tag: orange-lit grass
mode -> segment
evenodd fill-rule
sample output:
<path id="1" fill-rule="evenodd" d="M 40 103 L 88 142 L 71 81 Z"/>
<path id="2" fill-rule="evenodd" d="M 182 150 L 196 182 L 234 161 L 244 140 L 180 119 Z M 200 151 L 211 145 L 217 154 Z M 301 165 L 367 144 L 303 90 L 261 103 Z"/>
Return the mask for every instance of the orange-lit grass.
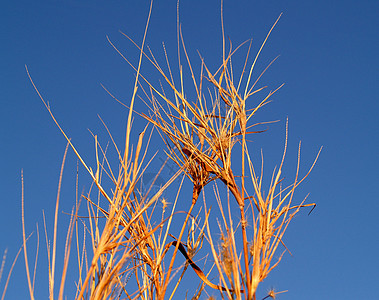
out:
<path id="1" fill-rule="evenodd" d="M 212 181 L 221 181 L 233 196 L 239 208 L 240 217 L 237 228 L 233 226 L 229 204 L 229 220 L 224 217 L 223 222 L 226 232 L 224 236 L 224 248 L 231 260 L 231 267 L 226 267 L 222 260 L 227 256 L 217 253 L 207 222 L 208 238 L 210 243 L 222 286 L 230 285 L 231 289 L 221 289 L 229 299 L 238 298 L 255 299 L 258 285 L 280 261 L 271 262 L 280 244 L 284 245 L 282 238 L 291 220 L 301 208 L 315 205 L 301 203 L 296 205 L 292 204 L 295 190 L 308 175 L 317 160 L 319 153 L 308 173 L 299 180 L 300 148 L 299 144 L 299 157 L 294 182 L 285 189 L 280 188 L 284 158 L 286 153 L 287 137 L 281 164 L 278 169 L 273 171 L 272 179 L 266 198 L 262 186 L 263 173 L 259 178 L 255 172 L 253 162 L 249 153 L 247 136 L 263 131 L 250 129 L 264 123 L 247 124 L 252 120 L 259 109 L 269 102 L 271 97 L 281 86 L 267 93 L 255 107 L 248 108 L 248 99 L 266 87 L 255 87 L 268 66 L 253 83 L 253 72 L 258 58 L 269 36 L 279 19 L 271 28 L 250 67 L 247 78 L 243 79 L 250 51 L 250 45 L 241 75 L 235 85 L 232 59 L 239 47 L 233 50 L 231 44 L 229 54 L 225 53 L 225 39 L 223 39 L 223 60 L 221 66 L 215 72 L 211 72 L 202 57 L 199 81 L 194 74 L 192 64 L 187 53 L 182 33 L 178 24 L 178 40 L 184 53 L 195 92 L 195 99 L 191 100 L 187 98 L 184 87 L 184 75 L 179 53 L 179 85 L 175 84 L 168 57 L 165 51 L 167 73 L 165 73 L 151 52 L 147 53 L 129 38 L 139 49 L 157 70 L 173 93 L 169 95 L 162 88 L 155 87 L 146 77 L 141 75 L 141 87 L 149 101 L 150 115 L 140 113 L 161 131 L 167 146 L 167 154 L 185 173 L 192 183 L 193 191 L 187 217 L 178 238 L 180 242 L 190 215 L 202 191 Z M 178 242 L 166 276 L 162 293 L 156 296 L 161 300 L 166 291 L 174 261 L 180 244 Z M 232 166 L 232 158 L 235 154 L 241 156 L 241 174 L 235 173 L 236 166 Z M 205 78 L 214 88 L 215 96 L 203 92 Z M 237 229 L 241 231 L 242 241 L 236 241 L 234 233 Z M 126 57 L 110 42 L 119 54 L 136 70 Z M 252 228 L 251 240 L 248 239 L 247 230 L 248 225 Z M 246 182 L 250 177 L 252 188 L 248 189 Z M 253 221 L 247 221 L 248 207 Z M 226 112 L 221 111 L 221 102 L 226 106 Z M 241 177 L 241 183 L 237 184 L 236 177 Z M 220 209 L 223 213 L 222 202 L 218 201 Z M 233 148 L 238 143 L 241 149 Z M 147 88 L 143 89 L 143 83 L 147 84 Z M 227 274 L 227 281 L 222 275 Z"/>
<path id="2" fill-rule="evenodd" d="M 256 96 L 266 88 L 257 86 L 260 78 L 270 65 L 253 81 L 255 66 L 261 52 L 278 19 L 270 30 L 249 67 L 250 43 L 240 75 L 236 80 L 232 59 L 242 45 L 233 50 L 232 43 L 227 54 L 225 44 L 224 29 L 222 20 L 223 50 L 221 63 L 217 71 L 211 71 L 201 56 L 201 71 L 197 80 L 187 51 L 182 33 L 178 22 L 178 55 L 179 85 L 175 82 L 168 56 L 165 49 L 166 66 L 169 72 L 164 72 L 151 51 L 145 52 L 144 47 L 152 7 L 151 5 L 142 45 L 135 44 L 140 51 L 139 63 L 136 67 L 109 41 L 116 50 L 135 70 L 136 77 L 130 104 L 124 145 L 121 152 L 107 129 L 119 159 L 118 171 L 114 172 L 104 150 L 100 145 L 95 134 L 96 166 L 95 170 L 88 166 L 54 117 L 48 103 L 44 100 L 27 71 L 32 84 L 51 116 L 91 178 L 99 193 L 93 198 L 91 191 L 84 198 L 87 204 L 86 221 L 78 215 L 79 202 L 78 198 L 72 211 L 67 234 L 63 268 L 58 299 L 63 299 L 72 238 L 75 233 L 78 274 L 76 299 L 115 299 L 123 293 L 127 299 L 173 299 L 190 265 L 202 281 L 194 296 L 198 298 L 206 285 L 219 290 L 224 299 L 255 299 L 258 286 L 279 263 L 282 258 L 272 261 L 280 245 L 284 246 L 283 237 L 291 221 L 301 208 L 315 205 L 305 203 L 305 199 L 299 204 L 293 204 L 294 191 L 308 175 L 318 158 L 318 154 L 308 173 L 299 179 L 300 157 L 300 143 L 295 179 L 286 188 L 282 188 L 282 173 L 287 144 L 287 134 L 282 160 L 278 168 L 274 169 L 268 191 L 264 191 L 262 158 L 261 174 L 257 175 L 249 148 L 248 136 L 265 130 L 254 128 L 265 123 L 259 122 L 251 124 L 256 114 L 270 99 L 281 86 L 269 92 L 253 106 L 252 96 Z M 143 140 L 147 127 L 141 132 L 134 153 L 131 144 L 132 117 L 138 89 L 142 92 L 139 96 L 149 100 L 149 114 L 138 113 L 158 129 L 167 147 L 166 154 L 178 167 L 178 172 L 154 195 L 142 195 L 137 186 L 146 168 L 144 164 L 147 153 L 148 143 L 143 153 Z M 176 211 L 185 176 L 174 194 L 170 195 L 171 199 L 162 198 L 162 193 L 182 172 L 192 183 L 192 194 L 188 202 L 188 209 L 184 212 Z M 203 238 L 207 240 L 219 280 L 218 284 L 212 283 L 204 273 L 194 262 L 193 258 L 203 246 Z M 46 238 L 49 266 L 49 298 L 54 299 L 57 224 L 60 183 L 59 184 L 54 223 L 53 246 L 52 251 L 46 232 Z M 211 212 L 208 208 L 211 199 L 204 192 L 212 184 L 221 217 L 218 233 L 221 237 L 221 243 L 216 242 L 209 223 Z M 147 77 L 141 74 L 141 63 L 144 56 L 157 70 L 170 90 L 170 95 L 163 88 L 154 86 Z M 189 99 L 186 95 L 184 84 L 187 76 L 181 63 L 180 52 L 183 51 L 195 93 L 195 99 Z M 29 269 L 24 221 L 23 215 L 24 254 L 30 297 L 34 299 L 35 271 L 32 281 Z M 185 213 L 184 221 L 179 224 L 179 236 L 170 241 L 173 217 L 178 213 Z M 196 205 L 202 205 L 205 217 L 201 225 L 199 216 L 191 216 Z M 185 263 L 178 269 L 173 268 L 179 252 L 185 256 Z M 110 192 L 104 188 L 103 177 L 108 178 L 115 186 Z M 237 220 L 233 211 L 230 194 L 234 200 L 239 213 Z M 227 188 L 226 196 L 220 195 L 219 183 Z M 83 240 L 79 241 L 79 223 L 83 223 Z M 176 275 L 178 279 L 170 291 L 168 285 Z M 126 285 L 132 277 L 134 284 L 129 290 Z M 266 296 L 274 298 L 279 292 L 272 291 Z M 163 204 L 161 213 L 155 209 L 159 202 Z M 166 255 L 171 247 L 175 247 L 171 256 Z M 171 210 L 167 214 L 169 201 L 173 203 Z M 106 199 L 108 207 L 103 206 L 101 199 Z M 202 192 L 203 204 L 197 202 Z M 227 198 L 226 209 L 222 199 Z M 187 234 L 187 244 L 183 242 Z"/>

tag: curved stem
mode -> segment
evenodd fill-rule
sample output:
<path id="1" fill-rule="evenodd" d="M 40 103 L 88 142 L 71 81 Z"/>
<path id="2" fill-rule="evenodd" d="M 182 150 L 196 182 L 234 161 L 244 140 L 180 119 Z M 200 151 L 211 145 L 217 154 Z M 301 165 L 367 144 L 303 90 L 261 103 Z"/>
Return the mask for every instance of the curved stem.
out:
<path id="1" fill-rule="evenodd" d="M 170 263 L 168 271 L 166 275 L 165 282 L 160 294 L 158 295 L 158 299 L 160 300 L 164 300 L 165 293 L 170 279 L 170 277 L 175 259 L 181 240 L 182 237 L 184 233 L 186 225 L 188 221 L 194 207 L 197 201 L 201 191 L 202 187 L 203 186 L 197 185 L 199 186 L 195 185 L 193 189 L 192 202 L 180 232 L 174 252 L 171 260 Z"/>

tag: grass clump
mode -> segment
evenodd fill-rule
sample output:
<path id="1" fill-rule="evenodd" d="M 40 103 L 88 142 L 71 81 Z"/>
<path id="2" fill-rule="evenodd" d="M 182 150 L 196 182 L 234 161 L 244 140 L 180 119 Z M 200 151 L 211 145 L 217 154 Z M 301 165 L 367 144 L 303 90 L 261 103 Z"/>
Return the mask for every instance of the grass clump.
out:
<path id="1" fill-rule="evenodd" d="M 78 198 L 73 208 L 68 230 L 59 290 L 55 289 L 56 238 L 59 200 L 57 196 L 53 238 L 51 242 L 46 231 L 46 239 L 49 267 L 49 299 L 63 299 L 71 251 L 77 255 L 76 299 L 173 299 L 184 294 L 188 297 L 184 278 L 195 275 L 187 270 L 192 269 L 198 277 L 198 287 L 190 291 L 192 299 L 198 299 L 204 292 L 210 300 L 216 291 L 224 299 L 256 299 L 259 285 L 279 263 L 286 248 L 283 239 L 289 223 L 302 208 L 316 205 L 293 201 L 295 190 L 308 175 L 317 160 L 319 154 L 304 177 L 300 177 L 300 143 L 293 182 L 283 187 L 283 169 L 287 146 L 287 129 L 282 158 L 279 165 L 272 172 L 270 183 L 265 183 L 263 177 L 263 154 L 258 171 L 254 163 L 249 136 L 265 131 L 262 125 L 269 123 L 255 122 L 257 112 L 268 103 L 281 86 L 265 93 L 265 87 L 258 86 L 263 72 L 254 80 L 256 62 L 271 32 L 279 19 L 273 25 L 255 57 L 250 60 L 251 40 L 235 48 L 232 44 L 226 45 L 223 26 L 222 59 L 218 68 L 214 70 L 205 63 L 206 59 L 200 56 L 200 74 L 196 75 L 184 42 L 184 38 L 178 22 L 178 80 L 174 80 L 174 71 L 165 50 L 165 72 L 145 42 L 151 11 L 151 6 L 142 45 L 138 45 L 130 39 L 140 51 L 139 65 L 134 66 L 110 40 L 109 42 L 132 67 L 137 74 L 130 103 L 125 106 L 129 108 L 125 142 L 121 149 L 113 142 L 118 158 L 118 165 L 113 167 L 107 157 L 107 150 L 102 148 L 95 134 L 96 165 L 93 169 L 87 165 L 71 141 L 55 119 L 48 102 L 44 100 L 31 78 L 32 83 L 51 116 L 93 181 L 93 189 Z M 131 146 L 132 115 L 138 113 L 157 129 L 166 146 L 165 153 L 177 167 L 177 172 L 157 192 L 144 194 L 137 186 L 149 164 L 146 154 L 150 139 L 144 143 L 149 124 L 140 134 L 135 149 Z M 161 76 L 162 86 L 155 86 L 141 71 L 142 59 L 148 60 Z M 29 270 L 26 233 L 23 225 L 23 245 L 30 296 L 34 300 L 34 277 Z M 244 65 L 238 74 L 232 63 L 232 58 L 247 47 Z M 146 102 L 148 112 L 134 112 L 134 103 L 140 99 Z M 178 178 L 176 192 L 163 197 L 162 193 Z M 84 200 L 87 206 L 85 218 L 78 215 L 80 204 Z M 191 186 L 191 196 L 181 191 L 188 181 Z M 274 298 L 280 293 L 270 289 L 265 298 Z M 193 89 L 188 93 L 184 85 L 190 79 Z M 105 188 L 104 179 L 113 184 L 111 191 Z M 177 209 L 178 201 L 186 207 L 185 212 Z M 201 268 L 197 259 L 207 257 Z M 217 203 L 216 209 L 210 209 L 213 201 Z M 71 250 L 74 241 L 77 249 Z M 262 94 L 258 103 L 255 99 Z M 182 215 L 182 221 L 175 216 Z"/>

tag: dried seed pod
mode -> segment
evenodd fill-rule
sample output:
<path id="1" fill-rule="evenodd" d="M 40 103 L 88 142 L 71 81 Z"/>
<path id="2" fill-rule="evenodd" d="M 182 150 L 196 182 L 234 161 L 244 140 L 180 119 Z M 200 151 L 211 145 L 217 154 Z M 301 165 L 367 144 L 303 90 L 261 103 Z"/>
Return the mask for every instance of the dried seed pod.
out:
<path id="1" fill-rule="evenodd" d="M 184 147 L 183 146 L 182 151 L 185 155 L 187 155 L 188 158 L 190 158 L 192 154 L 192 152 L 186 148 Z"/>
<path id="2" fill-rule="evenodd" d="M 188 158 L 192 158 L 195 161 L 207 172 L 215 173 L 212 167 L 206 162 L 203 161 L 200 157 L 200 156 L 186 148 L 187 147 L 183 147 L 182 150 L 182 151 Z"/>

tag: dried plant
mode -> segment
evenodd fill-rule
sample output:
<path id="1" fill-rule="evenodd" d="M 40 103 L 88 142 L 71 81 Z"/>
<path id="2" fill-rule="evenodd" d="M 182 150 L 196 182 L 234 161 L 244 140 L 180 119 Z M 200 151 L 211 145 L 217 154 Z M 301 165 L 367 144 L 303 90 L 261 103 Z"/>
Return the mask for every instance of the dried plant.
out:
<path id="1" fill-rule="evenodd" d="M 145 95 L 149 101 L 150 115 L 141 114 L 162 132 L 167 148 L 167 155 L 182 169 L 193 184 L 192 201 L 188 213 L 192 212 L 200 194 L 208 183 L 220 181 L 233 196 L 240 211 L 240 216 L 237 226 L 233 225 L 231 209 L 228 201 L 228 218 L 224 213 L 223 205 L 218 193 L 216 195 L 223 220 L 220 230 L 222 237 L 221 248 L 217 251 L 207 222 L 208 239 L 220 278 L 220 286 L 207 285 L 220 289 L 231 299 L 235 296 L 238 298 L 255 299 L 257 287 L 278 264 L 281 258 L 272 261 L 280 243 L 284 246 L 283 236 L 290 222 L 302 207 L 310 207 L 316 204 L 304 204 L 305 199 L 299 204 L 293 204 L 294 191 L 308 175 L 318 158 L 318 154 L 309 171 L 303 178 L 299 178 L 300 154 L 300 143 L 297 167 L 294 182 L 285 188 L 281 187 L 283 165 L 287 146 L 287 133 L 282 160 L 278 168 L 273 171 L 271 183 L 265 196 L 262 182 L 263 174 L 257 175 L 249 150 L 247 136 L 263 131 L 250 129 L 263 123 L 251 123 L 258 110 L 268 103 L 270 98 L 281 86 L 267 93 L 255 107 L 247 107 L 252 102 L 251 97 L 265 88 L 256 86 L 265 69 L 253 83 L 253 72 L 258 58 L 271 32 L 278 21 L 280 16 L 272 27 L 249 68 L 247 78 L 243 78 L 249 59 L 250 43 L 243 68 L 239 78 L 235 81 L 232 59 L 239 47 L 233 49 L 231 43 L 228 54 L 225 49 L 225 39 L 223 39 L 223 58 L 221 66 L 212 73 L 201 56 L 201 71 L 198 81 L 195 77 L 191 61 L 187 53 L 182 33 L 178 23 L 178 41 L 181 45 L 196 95 L 192 100 L 187 98 L 184 85 L 185 80 L 179 52 L 179 85 L 175 84 L 168 57 L 165 51 L 167 73 L 164 72 L 151 51 L 144 54 L 164 79 L 172 93 L 168 94 L 163 88 L 159 89 L 142 76 L 141 86 L 147 84 Z M 239 169 L 232 161 L 237 155 L 241 157 Z M 236 241 L 235 230 L 240 230 L 243 241 Z M 203 90 L 206 90 L 204 80 L 212 86 L 208 88 L 209 95 Z M 187 218 L 177 241 L 180 241 L 187 221 Z M 168 272 L 169 276 L 175 257 L 175 251 Z M 205 209 L 209 199 L 203 201 Z M 249 225 L 252 231 L 249 235 L 247 229 Z M 219 288 L 229 284 L 231 288 Z M 236 169 L 242 170 L 240 174 L 236 174 Z M 246 218 L 251 214 L 251 222 Z M 241 177 L 240 183 L 236 177 Z M 213 88 L 214 94 L 209 92 Z"/>
<path id="2" fill-rule="evenodd" d="M 302 208 L 316 205 L 294 201 L 294 192 L 311 171 L 319 154 L 304 177 L 300 177 L 300 143 L 296 171 L 293 182 L 283 187 L 283 168 L 287 146 L 288 128 L 286 134 L 283 155 L 279 166 L 273 170 L 269 187 L 263 180 L 263 154 L 260 164 L 260 174 L 255 167 L 249 137 L 266 130 L 261 126 L 272 122 L 255 122 L 256 113 L 269 102 L 280 86 L 268 92 L 257 102 L 257 96 L 265 92 L 265 87 L 258 87 L 259 79 L 271 64 L 256 77 L 255 72 L 256 63 L 269 36 L 279 19 L 273 25 L 255 57 L 251 60 L 251 40 L 233 49 L 231 41 L 227 50 L 223 26 L 222 62 L 213 72 L 200 54 L 200 74 L 196 76 L 184 42 L 184 38 L 178 20 L 178 79 L 176 79 L 165 48 L 165 68 L 161 67 L 151 50 L 144 46 L 152 7 L 152 2 L 141 47 L 124 34 L 140 51 L 139 63 L 135 67 L 109 39 L 109 42 L 130 65 L 137 74 L 130 104 L 124 145 L 121 152 L 106 127 L 118 157 L 118 164 L 115 168 L 107 157 L 107 148 L 102 148 L 95 134 L 96 165 L 93 169 L 87 165 L 52 113 L 49 103 L 43 99 L 27 70 L 30 80 L 54 121 L 92 180 L 93 186 L 86 195 L 78 196 L 72 211 L 67 233 L 59 291 L 55 290 L 57 251 L 56 247 L 60 186 L 67 148 L 63 160 L 55 212 L 53 240 L 49 240 L 46 224 L 45 231 L 49 268 L 49 299 L 63 299 L 71 251 L 77 254 L 77 275 L 75 299 L 174 299 L 183 285 L 183 279 L 190 267 L 199 278 L 199 284 L 191 299 L 198 299 L 205 292 L 210 300 L 209 291 L 218 291 L 223 299 L 256 299 L 258 286 L 279 263 L 286 248 L 282 238 L 293 218 Z M 132 117 L 137 96 L 147 104 L 149 113 L 137 112 L 158 130 L 166 146 L 165 154 L 177 165 L 177 172 L 155 193 L 144 193 L 137 188 L 149 163 L 146 158 L 150 139 L 143 143 L 149 125 L 140 133 L 135 151 L 131 145 Z M 143 57 L 153 65 L 164 81 L 159 88 L 140 72 Z M 35 276 L 30 274 L 27 251 L 27 242 L 23 211 L 23 246 L 30 297 L 34 300 Z M 248 47 L 239 78 L 231 60 L 242 51 L 243 47 Z M 176 178 L 182 178 L 175 192 L 163 198 L 162 193 Z M 192 193 L 190 197 L 180 194 L 187 178 L 191 181 Z M 87 204 L 86 216 L 78 215 L 82 198 Z M 197 261 L 204 253 L 210 257 L 201 269 Z M 184 212 L 177 209 L 178 200 L 188 206 Z M 186 91 L 188 78 L 193 84 L 191 93 Z M 218 211 L 210 208 L 213 198 L 217 201 Z M 282 293 L 270 290 L 264 299 Z M 219 215 L 218 228 L 209 220 Z M 183 221 L 174 220 L 175 215 L 183 215 Z M 173 223 L 180 233 L 175 238 Z M 113 188 L 109 191 L 105 182 L 112 183 Z M 76 252 L 71 249 L 72 242 L 76 242 Z M 185 66 L 181 64 L 184 53 Z M 204 201 L 198 201 L 201 194 Z M 193 215 L 198 206 L 198 214 Z"/>

